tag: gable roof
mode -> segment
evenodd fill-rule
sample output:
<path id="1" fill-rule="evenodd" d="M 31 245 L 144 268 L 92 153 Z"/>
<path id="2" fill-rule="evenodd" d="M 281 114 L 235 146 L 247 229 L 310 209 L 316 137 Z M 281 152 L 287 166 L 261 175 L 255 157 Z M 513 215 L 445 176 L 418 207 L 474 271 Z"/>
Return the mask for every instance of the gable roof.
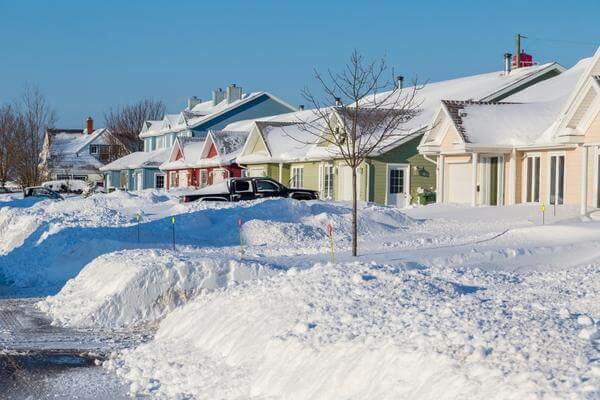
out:
<path id="1" fill-rule="evenodd" d="M 163 134 L 179 132 L 189 129 L 192 129 L 209 122 L 227 113 L 263 97 L 270 99 L 279 103 L 293 112 L 296 108 L 275 96 L 264 91 L 247 94 L 243 94 L 241 99 L 230 102 L 225 99 L 215 105 L 210 101 L 199 103 L 190 110 L 185 110 L 179 114 L 172 114 L 169 118 L 168 126 L 164 125 L 159 129 L 148 129 L 140 131 L 140 138 L 163 135 Z"/>
<path id="2" fill-rule="evenodd" d="M 49 169 L 68 169 L 94 171 L 105 164 L 90 153 L 89 146 L 94 143 L 105 144 L 109 144 L 106 136 L 111 134 L 109 130 L 105 128 L 100 128 L 88 135 L 84 129 L 46 129 L 47 141 L 47 146 L 40 155 L 42 163 L 46 162 Z"/>
<path id="3" fill-rule="evenodd" d="M 189 137 L 178 137 L 175 142 L 170 151 L 169 156 L 165 162 L 160 165 L 160 169 L 165 170 L 192 168 L 197 164 L 205 144 L 205 139 Z M 177 153 L 181 151 L 182 157 L 176 160 Z"/>
<path id="4" fill-rule="evenodd" d="M 443 100 L 440 107 L 454 126 L 466 144 L 481 146 L 502 146 L 506 147 L 523 146 L 552 142 L 552 137 L 560 111 L 564 106 L 581 76 L 590 63 L 590 59 L 584 59 L 562 74 L 539 83 L 509 97 L 503 102 L 494 102 Z M 430 135 L 431 140 L 422 142 L 420 147 L 435 146 L 441 144 L 445 130 L 442 124 L 434 133 L 440 132 L 440 136 Z M 431 125 L 440 124 L 441 120 L 436 116 Z"/>

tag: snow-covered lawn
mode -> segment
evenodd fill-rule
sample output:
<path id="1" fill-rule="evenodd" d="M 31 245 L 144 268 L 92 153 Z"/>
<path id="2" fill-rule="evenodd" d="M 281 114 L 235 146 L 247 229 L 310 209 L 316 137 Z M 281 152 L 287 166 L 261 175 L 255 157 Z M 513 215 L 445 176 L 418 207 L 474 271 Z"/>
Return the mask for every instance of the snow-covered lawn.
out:
<path id="1" fill-rule="evenodd" d="M 158 324 L 156 339 L 135 349 L 124 351 L 105 363 L 131 384 L 132 393 L 144 393 L 161 398 L 283 399 L 332 398 L 375 399 L 453 399 L 598 398 L 600 392 L 600 221 L 579 218 L 575 208 L 563 207 L 547 211 L 543 226 L 538 205 L 495 208 L 433 205 L 404 211 L 371 205 L 360 207 L 360 258 L 350 257 L 350 208 L 344 204 L 276 199 L 240 204 L 181 204 L 168 195 L 150 192 L 134 195 L 123 192 L 20 206 L 17 198 L 0 204 L 0 278 L 5 286 L 55 294 L 38 303 L 59 325 L 111 327 Z M 335 263 L 330 263 L 327 223 L 334 225 Z M 243 219 L 244 256 L 240 259 L 238 218 Z M 171 218 L 174 214 L 177 249 L 173 251 Z M 142 215 L 138 237 L 136 214 Z"/>

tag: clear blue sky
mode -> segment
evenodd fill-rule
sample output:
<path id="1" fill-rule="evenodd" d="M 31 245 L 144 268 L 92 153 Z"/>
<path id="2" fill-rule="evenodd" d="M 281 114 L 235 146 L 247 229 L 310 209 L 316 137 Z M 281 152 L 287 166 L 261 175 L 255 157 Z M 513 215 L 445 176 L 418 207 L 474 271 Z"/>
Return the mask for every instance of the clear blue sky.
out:
<path id="1" fill-rule="evenodd" d="M 387 54 L 388 63 L 399 73 L 432 81 L 502 69 L 502 53 L 514 50 L 513 38 L 516 31 L 528 35 L 523 47 L 541 62 L 555 60 L 567 66 L 594 52 L 594 45 L 568 42 L 600 43 L 600 0 L 555 1 L 426 1 L 219 1 L 60 1 L 0 0 L 0 104 L 17 97 L 26 83 L 38 84 L 58 113 L 60 127 L 83 127 L 85 117 L 91 114 L 101 126 L 104 112 L 109 108 L 147 97 L 163 100 L 172 113 L 183 108 L 187 98 L 193 95 L 208 100 L 212 90 L 234 82 L 251 91 L 267 90 L 295 105 L 302 103 L 300 91 L 305 85 L 314 86 L 312 69 L 340 68 L 355 47 L 370 58 Z"/>

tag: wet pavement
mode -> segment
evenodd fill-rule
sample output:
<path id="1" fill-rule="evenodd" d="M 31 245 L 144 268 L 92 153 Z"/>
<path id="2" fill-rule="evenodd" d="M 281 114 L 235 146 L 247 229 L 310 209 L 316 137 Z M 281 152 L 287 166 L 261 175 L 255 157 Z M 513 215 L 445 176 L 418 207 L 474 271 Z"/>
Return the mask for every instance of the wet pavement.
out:
<path id="1" fill-rule="evenodd" d="M 135 346 L 150 339 L 151 331 L 138 329 L 119 330 L 78 329 L 54 326 L 46 315 L 34 306 L 38 299 L 9 299 L 0 301 L 0 399 L 100 399 L 128 399 L 128 389 L 116 376 L 95 365 L 114 351 Z"/>

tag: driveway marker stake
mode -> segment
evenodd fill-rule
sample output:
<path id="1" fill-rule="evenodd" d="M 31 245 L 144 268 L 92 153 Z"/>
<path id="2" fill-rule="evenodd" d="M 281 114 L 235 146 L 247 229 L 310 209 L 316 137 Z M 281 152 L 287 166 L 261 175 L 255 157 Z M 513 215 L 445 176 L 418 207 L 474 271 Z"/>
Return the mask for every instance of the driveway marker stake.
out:
<path id="1" fill-rule="evenodd" d="M 327 226 L 327 231 L 330 241 L 330 247 L 331 259 L 331 263 L 335 263 L 334 248 L 333 231 L 333 227 L 331 223 L 330 222 Z"/>

